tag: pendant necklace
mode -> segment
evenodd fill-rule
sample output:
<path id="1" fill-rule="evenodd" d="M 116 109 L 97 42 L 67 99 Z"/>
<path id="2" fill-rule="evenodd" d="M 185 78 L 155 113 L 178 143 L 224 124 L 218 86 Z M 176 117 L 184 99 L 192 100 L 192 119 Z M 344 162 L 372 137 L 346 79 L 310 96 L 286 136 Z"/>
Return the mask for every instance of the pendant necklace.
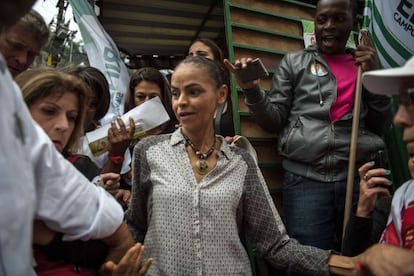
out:
<path id="1" fill-rule="evenodd" d="M 195 168 L 197 172 L 201 175 L 204 175 L 208 173 L 210 169 L 209 168 L 209 164 L 207 160 L 206 159 L 213 153 L 214 149 L 215 151 L 216 139 L 214 135 L 214 140 L 212 145 L 208 151 L 204 153 L 203 153 L 198 149 L 195 146 L 191 141 L 189 137 L 184 134 L 181 129 L 181 134 L 182 134 L 186 141 L 186 146 L 190 144 L 190 146 L 197 157 L 198 159 L 195 164 Z"/>

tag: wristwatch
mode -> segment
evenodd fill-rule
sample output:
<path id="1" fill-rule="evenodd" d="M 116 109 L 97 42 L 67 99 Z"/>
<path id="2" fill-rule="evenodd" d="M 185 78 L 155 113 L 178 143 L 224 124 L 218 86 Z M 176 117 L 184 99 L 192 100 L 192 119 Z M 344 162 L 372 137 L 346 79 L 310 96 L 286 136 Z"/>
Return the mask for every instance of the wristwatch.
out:
<path id="1" fill-rule="evenodd" d="M 118 156 L 112 155 L 108 155 L 108 159 L 114 164 L 122 164 L 124 160 L 124 156 Z"/>

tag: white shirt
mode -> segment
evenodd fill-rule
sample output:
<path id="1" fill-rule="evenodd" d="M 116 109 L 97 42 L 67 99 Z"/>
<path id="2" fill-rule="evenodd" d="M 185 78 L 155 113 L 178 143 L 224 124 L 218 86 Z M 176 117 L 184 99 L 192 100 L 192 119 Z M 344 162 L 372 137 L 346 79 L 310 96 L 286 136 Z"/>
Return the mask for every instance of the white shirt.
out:
<path id="1" fill-rule="evenodd" d="M 13 81 L 2 56 L 0 55 L 0 162 L 0 228 L 0 275 L 33 275 L 31 256 L 33 218 L 43 220 L 49 228 L 55 231 L 65 233 L 64 239 L 68 240 L 81 239 L 98 239 L 109 236 L 118 228 L 123 219 L 122 207 L 107 193 L 103 189 L 92 184 L 55 149 L 49 138 L 37 124 L 33 121 L 17 86 Z"/>

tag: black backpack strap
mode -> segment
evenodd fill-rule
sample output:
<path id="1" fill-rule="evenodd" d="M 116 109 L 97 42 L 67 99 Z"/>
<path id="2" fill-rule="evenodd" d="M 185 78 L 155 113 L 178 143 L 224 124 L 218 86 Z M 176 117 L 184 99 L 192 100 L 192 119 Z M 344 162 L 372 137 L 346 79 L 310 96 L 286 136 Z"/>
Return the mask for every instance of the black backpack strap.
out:
<path id="1" fill-rule="evenodd" d="M 94 162 L 87 156 L 80 154 L 72 154 L 68 156 L 67 155 L 67 160 L 71 162 L 81 173 L 91 181 L 93 178 L 100 174 L 100 171 Z"/>
<path id="2" fill-rule="evenodd" d="M 220 134 L 221 132 L 221 119 L 224 108 L 226 103 L 222 103 L 224 104 L 219 104 L 216 111 L 216 117 L 215 115 L 214 125 L 215 133 Z"/>

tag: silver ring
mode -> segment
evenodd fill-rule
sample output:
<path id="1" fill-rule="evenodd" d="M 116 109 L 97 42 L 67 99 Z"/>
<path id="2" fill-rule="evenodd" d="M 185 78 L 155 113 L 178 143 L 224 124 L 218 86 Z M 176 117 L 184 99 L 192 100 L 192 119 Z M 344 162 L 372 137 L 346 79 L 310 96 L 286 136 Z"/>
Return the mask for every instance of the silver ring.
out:
<path id="1" fill-rule="evenodd" d="M 369 179 L 368 173 L 365 173 L 364 177 L 363 175 L 363 180 L 366 181 L 370 180 Z"/>

